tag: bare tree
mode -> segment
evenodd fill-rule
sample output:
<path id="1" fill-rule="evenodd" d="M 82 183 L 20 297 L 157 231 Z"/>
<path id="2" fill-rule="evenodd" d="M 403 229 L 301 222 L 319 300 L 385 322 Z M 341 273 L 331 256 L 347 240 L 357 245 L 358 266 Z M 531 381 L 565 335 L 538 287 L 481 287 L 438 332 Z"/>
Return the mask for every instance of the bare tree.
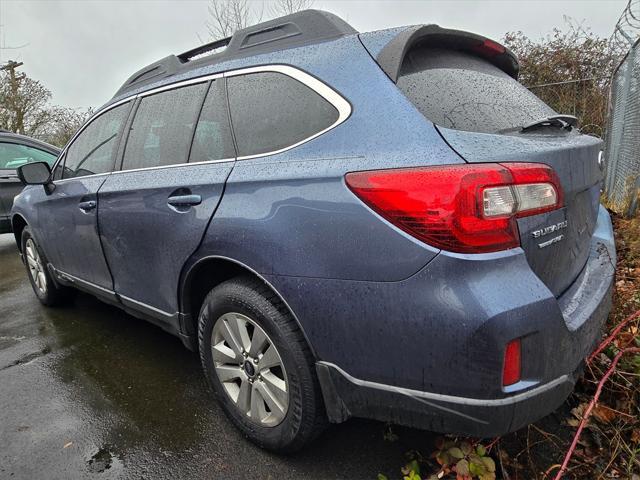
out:
<path id="1" fill-rule="evenodd" d="M 52 93 L 39 82 L 30 78 L 25 73 L 16 71 L 23 64 L 10 61 L 2 68 L 0 76 L 0 126 L 10 131 L 22 134 L 32 135 L 45 124 L 49 121 L 48 103 Z"/>
<path id="2" fill-rule="evenodd" d="M 84 122 L 91 111 L 81 112 L 75 109 L 50 105 L 51 93 L 41 82 L 28 77 L 26 73 L 16 70 L 23 64 L 11 61 L 0 68 L 0 127 L 13 132 L 38 138 L 60 146 L 64 145 L 69 138 Z"/>
<path id="3" fill-rule="evenodd" d="M 277 17 L 286 15 L 310 8 L 313 6 L 314 0 L 276 0 L 270 4 L 270 12 L 272 17 Z"/>
<path id="4" fill-rule="evenodd" d="M 50 110 L 50 117 L 52 121 L 48 122 L 38 133 L 37 137 L 56 146 L 63 147 L 75 133 L 94 113 L 92 108 L 82 110 L 66 107 L 53 106 Z"/>
<path id="5" fill-rule="evenodd" d="M 205 24 L 211 39 L 220 39 L 230 37 L 236 31 L 257 23 L 263 20 L 265 11 L 265 1 L 239 0 L 210 0 L 208 8 L 209 19 Z M 269 16 L 273 18 L 289 14 L 309 8 L 313 5 L 314 0 L 272 0 L 267 3 Z"/>
<path id="6" fill-rule="evenodd" d="M 612 49 L 609 41 L 594 34 L 569 18 L 565 18 L 566 27 L 562 29 L 555 29 L 547 36 L 539 40 L 532 40 L 521 32 L 510 32 L 505 35 L 504 42 L 518 57 L 520 65 L 519 81 L 558 112 L 577 116 L 583 132 L 602 136 L 608 112 L 607 107 L 609 87 L 612 73 L 622 57 L 623 52 Z"/>
<path id="7" fill-rule="evenodd" d="M 259 22 L 262 20 L 264 10 L 262 2 L 252 2 L 248 0 L 211 0 L 208 7 L 209 19 L 205 24 L 212 39 L 220 39 L 228 37 L 238 30 Z M 255 7 L 258 3 L 260 6 L 260 11 Z"/>

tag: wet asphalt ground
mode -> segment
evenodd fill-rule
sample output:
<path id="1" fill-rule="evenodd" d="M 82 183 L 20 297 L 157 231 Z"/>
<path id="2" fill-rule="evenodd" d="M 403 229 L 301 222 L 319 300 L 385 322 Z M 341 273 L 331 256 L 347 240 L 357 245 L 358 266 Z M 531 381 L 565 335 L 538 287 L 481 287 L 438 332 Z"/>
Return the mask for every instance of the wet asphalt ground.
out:
<path id="1" fill-rule="evenodd" d="M 291 456 L 280 456 L 263 451 L 246 440 L 231 424 L 212 398 L 202 374 L 197 356 L 184 348 L 179 340 L 148 323 L 130 316 L 87 295 L 81 294 L 67 307 L 54 309 L 41 306 L 30 287 L 12 235 L 0 235 L 0 479 L 151 478 L 324 479 L 375 479 L 378 473 L 401 479 L 399 468 L 406 463 L 405 452 L 410 449 L 431 450 L 433 434 L 399 427 L 393 429 L 400 439 L 392 443 L 384 439 L 385 426 L 381 423 L 355 419 L 329 428 L 317 441 L 301 452 Z"/>

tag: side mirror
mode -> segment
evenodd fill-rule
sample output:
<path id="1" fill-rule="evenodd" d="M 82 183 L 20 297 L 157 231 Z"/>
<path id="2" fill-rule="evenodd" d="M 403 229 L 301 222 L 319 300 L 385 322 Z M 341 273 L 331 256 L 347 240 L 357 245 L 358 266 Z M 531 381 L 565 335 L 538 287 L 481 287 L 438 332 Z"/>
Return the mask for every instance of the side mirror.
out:
<path id="1" fill-rule="evenodd" d="M 24 185 L 46 185 L 50 183 L 51 171 L 49 165 L 44 162 L 34 162 L 25 164 L 17 168 L 17 174 L 19 178 Z"/>

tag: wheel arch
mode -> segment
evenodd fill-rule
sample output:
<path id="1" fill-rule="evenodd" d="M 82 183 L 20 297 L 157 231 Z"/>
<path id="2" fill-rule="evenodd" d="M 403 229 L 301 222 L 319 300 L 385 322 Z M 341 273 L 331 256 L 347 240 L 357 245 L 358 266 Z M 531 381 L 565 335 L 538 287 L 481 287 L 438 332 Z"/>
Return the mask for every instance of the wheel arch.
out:
<path id="1" fill-rule="evenodd" d="M 184 271 L 179 289 L 179 299 L 180 311 L 184 319 L 182 327 L 183 332 L 186 336 L 194 338 L 197 331 L 198 316 L 202 302 L 211 289 L 226 281 L 239 276 L 247 276 L 258 280 L 265 284 L 281 301 L 293 318 L 301 332 L 314 358 L 318 359 L 313 346 L 296 314 L 286 300 L 272 284 L 256 271 L 242 262 L 223 256 L 213 255 L 200 258 Z"/>

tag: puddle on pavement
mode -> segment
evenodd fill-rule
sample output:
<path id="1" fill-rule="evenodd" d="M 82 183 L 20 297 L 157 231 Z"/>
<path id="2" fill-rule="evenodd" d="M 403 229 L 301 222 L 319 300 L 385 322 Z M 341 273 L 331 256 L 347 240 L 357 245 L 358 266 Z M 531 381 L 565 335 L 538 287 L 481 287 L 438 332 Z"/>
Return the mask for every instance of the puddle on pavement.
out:
<path id="1" fill-rule="evenodd" d="M 66 383 L 74 385 L 83 402 L 88 403 L 95 411 L 100 412 L 107 408 L 124 419 L 116 429 L 119 444 L 146 443 L 151 439 L 164 449 L 181 449 L 198 444 L 212 410 L 221 413 L 207 388 L 197 357 L 183 347 L 179 340 L 146 322 L 132 317 L 87 295 L 79 295 L 72 306 L 64 309 L 64 314 L 51 316 L 50 326 L 63 353 L 53 365 L 54 372 Z"/>
<path id="2" fill-rule="evenodd" d="M 52 370 L 55 377 L 65 383 L 69 398 L 103 433 L 105 442 L 116 445 L 124 453 L 126 448 L 154 444 L 163 451 L 181 451 L 201 443 L 204 436 L 211 433 L 211 429 L 224 423 L 223 414 L 207 387 L 197 356 L 187 350 L 178 339 L 147 322 L 133 317 L 88 295 L 80 293 L 67 307 L 51 308 L 42 307 L 34 297 L 12 238 L 3 235 L 0 244 L 1 275 L 0 284 L 4 309 L 1 313 L 0 347 L 7 348 L 25 339 L 34 339 L 47 346 L 42 350 L 15 360 L 16 365 L 22 365 L 51 352 L 44 367 Z"/>
<path id="3" fill-rule="evenodd" d="M 27 354 L 19 358 L 5 366 L 0 368 L 0 371 L 9 368 L 22 365 L 26 365 L 32 361 L 37 359 L 50 353 L 52 349 L 47 346 L 38 351 Z"/>
<path id="4" fill-rule="evenodd" d="M 121 465 L 121 463 L 117 456 L 112 453 L 108 447 L 103 447 L 98 450 L 87 462 L 88 470 L 92 473 L 102 473 L 112 468 L 112 466 L 116 467 Z"/>

